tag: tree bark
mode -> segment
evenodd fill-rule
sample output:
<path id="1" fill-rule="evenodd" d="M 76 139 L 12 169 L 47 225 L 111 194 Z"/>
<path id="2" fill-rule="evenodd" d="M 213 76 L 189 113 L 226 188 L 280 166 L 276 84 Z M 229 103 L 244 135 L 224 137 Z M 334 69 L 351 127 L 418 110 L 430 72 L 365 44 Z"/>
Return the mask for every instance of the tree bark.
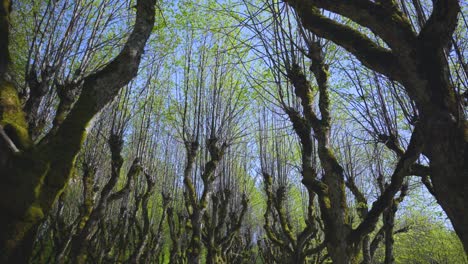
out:
<path id="1" fill-rule="evenodd" d="M 201 236 L 201 228 L 202 220 L 201 211 L 197 209 L 193 213 L 190 217 L 191 229 L 192 235 L 191 233 L 191 238 L 187 254 L 188 259 L 188 263 L 193 264 L 199 264 L 201 260 L 202 247 Z"/>
<path id="2" fill-rule="evenodd" d="M 387 264 L 394 264 L 395 260 L 393 252 L 394 239 L 393 235 L 394 229 L 394 219 L 396 211 L 396 207 L 397 206 L 393 205 L 387 209 L 383 214 L 384 227 L 385 237 L 385 259 L 384 263 Z"/>
<path id="3" fill-rule="evenodd" d="M 206 263 L 209 264 L 222 264 L 227 263 L 225 258 L 222 253 L 218 248 L 212 247 L 208 247 L 207 254 Z"/>
<path id="4" fill-rule="evenodd" d="M 312 87 L 299 66 L 294 64 L 288 72 L 288 77 L 294 86 L 296 96 L 301 99 L 304 117 L 293 111 L 287 111 L 294 128 L 301 140 L 303 160 L 303 182 L 310 192 L 317 193 L 322 218 L 324 225 L 325 240 L 327 245 L 327 250 L 334 263 L 355 263 L 358 253 L 357 244 L 348 239 L 353 229 L 348 222 L 348 211 L 345 190 L 344 171 L 334 155 L 329 145 L 330 123 L 330 107 L 328 77 L 328 66 L 324 62 L 324 54 L 318 46 L 311 54 L 312 58 L 311 70 L 317 81 L 320 94 L 319 101 L 320 114 L 322 118 L 318 119 L 317 115 L 312 109 L 311 93 Z M 317 140 L 318 156 L 324 172 L 322 179 L 318 180 L 313 168 L 310 168 L 312 145 L 311 147 L 310 126 L 313 130 Z"/>

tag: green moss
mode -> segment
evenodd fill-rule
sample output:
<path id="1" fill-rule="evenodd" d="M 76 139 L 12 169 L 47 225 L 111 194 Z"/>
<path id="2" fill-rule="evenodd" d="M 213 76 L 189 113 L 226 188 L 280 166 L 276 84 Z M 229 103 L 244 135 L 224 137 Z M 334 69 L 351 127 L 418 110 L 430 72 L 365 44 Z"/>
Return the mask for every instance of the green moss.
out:
<path id="1" fill-rule="evenodd" d="M 323 199 L 323 200 L 325 207 L 325 208 L 330 209 L 331 209 L 331 202 L 328 196 L 325 196 Z"/>
<path id="2" fill-rule="evenodd" d="M 27 217 L 31 222 L 35 222 L 41 219 L 43 219 L 44 215 L 42 208 L 41 208 L 38 206 L 31 206 L 28 211 L 27 213 Z"/>
<path id="3" fill-rule="evenodd" d="M 13 84 L 3 80 L 0 84 L 0 123 L 5 129 L 14 142 L 20 148 L 28 148 L 32 143 L 28 133 L 28 127 L 25 115 L 22 109 L 20 101 L 16 90 Z"/>
<path id="4" fill-rule="evenodd" d="M 264 174 L 265 181 L 266 185 L 270 186 L 271 185 L 273 184 L 273 180 L 271 176 L 267 174 Z"/>
<path id="5" fill-rule="evenodd" d="M 85 227 L 85 226 L 89 219 L 89 216 L 87 215 L 83 217 L 82 218 L 80 222 L 78 227 L 80 231 L 81 230 Z"/>
<path id="6" fill-rule="evenodd" d="M 357 204 L 357 209 L 364 209 L 368 207 L 366 203 L 361 202 Z"/>

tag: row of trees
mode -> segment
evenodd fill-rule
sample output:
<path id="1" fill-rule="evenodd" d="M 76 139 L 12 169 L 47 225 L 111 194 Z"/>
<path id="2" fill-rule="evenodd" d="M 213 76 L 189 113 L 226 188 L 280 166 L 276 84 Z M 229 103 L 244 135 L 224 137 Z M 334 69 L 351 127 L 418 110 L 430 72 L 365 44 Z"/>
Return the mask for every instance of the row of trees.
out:
<path id="1" fill-rule="evenodd" d="M 431 3 L 424 1 L 245 1 L 229 2 L 201 1 L 157 2 L 153 0 L 139 0 L 135 3 L 118 1 L 76 1 L 14 2 L 2 1 L 1 13 L 0 114 L 0 143 L 1 207 L 0 234 L 2 261 L 8 263 L 202 263 L 362 263 L 419 261 L 466 262 L 467 238 L 465 205 L 467 188 L 466 92 L 468 80 L 466 61 L 466 19 L 457 27 L 457 16 L 465 17 L 457 0 Z M 419 195 L 424 202 L 436 199 L 462 243 L 430 213 L 412 213 L 409 206 Z M 437 236 L 446 241 L 433 251 L 448 252 L 435 255 L 411 245 L 411 237 L 423 242 Z M 424 219 L 411 224 L 407 216 L 422 215 Z"/>

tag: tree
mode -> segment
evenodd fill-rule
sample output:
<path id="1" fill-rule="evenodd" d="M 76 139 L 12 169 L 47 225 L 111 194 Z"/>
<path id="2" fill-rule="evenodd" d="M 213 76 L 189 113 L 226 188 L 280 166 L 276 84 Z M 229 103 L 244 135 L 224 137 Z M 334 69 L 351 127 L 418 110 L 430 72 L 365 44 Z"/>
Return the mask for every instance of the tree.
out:
<path id="1" fill-rule="evenodd" d="M 3 262 L 24 263 L 29 256 L 36 229 L 41 220 L 47 215 L 58 196 L 64 189 L 72 171 L 76 156 L 86 136 L 87 130 L 95 115 L 115 97 L 120 89 L 128 83 L 137 73 L 146 42 L 152 31 L 155 19 L 155 0 L 139 0 L 136 6 L 136 18 L 134 28 L 121 52 L 112 61 L 99 71 L 83 78 L 81 93 L 73 107 L 57 129 L 53 130 L 37 143 L 33 142 L 29 133 L 25 110 L 20 102 L 17 90 L 9 80 L 6 71 L 9 61 L 8 42 L 2 41 L 0 88 L 0 121 L 2 138 L 0 164 L 0 174 L 5 176 L 1 187 L 1 210 L 5 216 L 1 220 L 0 244 L 2 249 L 2 257 Z M 10 1 L 4 0 L 1 6 L 0 14 L 2 23 L 0 31 L 3 39 L 8 40 L 10 7 Z"/>
<path id="2" fill-rule="evenodd" d="M 436 100 L 434 93 L 409 93 L 408 87 L 432 86 L 422 78 L 438 79 L 423 71 L 433 67 L 422 64 L 423 49 L 438 38 L 406 45 L 408 35 L 395 33 L 405 22 L 416 39 L 423 37 L 432 9 L 451 5 L 427 0 L 281 0 L 231 1 L 195 0 L 164 1 L 148 0 L 79 0 L 41 1 L 15 0 L 12 13 L 9 1 L 3 1 L 0 10 L 0 52 L 11 57 L 0 56 L 0 209 L 4 211 L 0 220 L 0 263 L 7 263 L 317 263 L 466 262 L 463 246 L 436 201 L 437 193 L 430 134 L 426 129 L 440 127 L 428 113 L 440 113 L 444 107 L 427 108 L 428 101 Z M 454 31 L 443 51 L 453 94 L 461 114 L 452 120 L 466 118 L 468 74 L 465 56 L 468 50 L 467 7 L 461 5 L 461 24 Z M 312 17 L 300 15 L 307 9 L 296 9 L 291 3 L 308 3 L 324 23 L 304 23 Z M 364 54 L 359 57 L 333 42 L 332 36 L 343 42 L 350 41 L 348 29 L 355 30 L 350 45 Z M 383 74 L 361 63 L 363 58 L 392 72 Z M 328 22 L 346 30 L 323 37 Z M 384 53 L 397 62 L 397 67 L 382 62 L 387 56 L 375 57 L 365 55 Z M 364 51 L 363 39 L 376 45 Z M 353 14 L 343 15 L 345 7 L 354 7 Z M 432 220 L 412 221 L 419 214 Z"/>
<path id="3" fill-rule="evenodd" d="M 111 167 L 109 179 L 104 186 L 101 192 L 100 197 L 96 205 L 92 205 L 90 210 L 80 219 L 76 232 L 71 239 L 71 259 L 73 263 L 80 264 L 86 263 L 88 256 L 88 247 L 92 237 L 94 236 L 98 228 L 99 223 L 103 218 L 110 203 L 121 199 L 128 195 L 133 187 L 135 178 L 141 173 L 142 169 L 140 158 L 136 157 L 134 158 L 126 175 L 126 184 L 118 191 L 113 191 L 123 171 L 124 159 L 122 155 L 124 142 L 123 138 L 124 128 L 123 124 L 125 116 L 115 114 L 112 123 L 112 130 L 108 140 L 108 143 L 111 155 Z M 150 182 L 148 186 L 152 185 L 150 176 L 146 175 Z M 116 121 L 116 116 L 121 117 Z"/>
<path id="4" fill-rule="evenodd" d="M 262 118 L 263 125 L 259 137 L 261 168 L 261 172 L 263 179 L 263 187 L 265 192 L 267 205 L 264 217 L 264 227 L 269 244 L 265 247 L 261 247 L 263 255 L 269 255 L 270 261 L 276 263 L 309 263 L 309 261 L 319 262 L 323 251 L 326 245 L 323 241 L 322 232 L 319 227 L 323 225 L 317 216 L 315 202 L 315 193 L 311 192 L 307 192 L 304 211 L 306 211 L 304 218 L 305 226 L 293 228 L 293 224 L 292 213 L 289 212 L 288 199 L 290 195 L 292 170 L 287 164 L 291 159 L 287 149 L 287 139 L 285 135 L 270 135 L 269 130 L 278 130 L 279 124 L 272 125 L 273 127 L 268 127 L 268 118 L 264 115 Z M 327 259 L 326 255 L 322 260 Z"/>
<path id="5" fill-rule="evenodd" d="M 225 154 L 230 147 L 240 135 L 242 129 L 236 123 L 242 116 L 244 110 L 240 89 L 242 83 L 236 79 L 236 70 L 232 66 L 230 57 L 220 50 L 220 46 L 217 42 L 223 43 L 223 39 L 214 34 L 202 34 L 198 40 L 193 31 L 189 35 L 184 58 L 185 64 L 183 70 L 183 102 L 180 106 L 181 121 L 178 128 L 186 151 L 186 159 L 183 176 L 185 205 L 188 216 L 188 227 L 191 237 L 187 253 L 188 263 L 199 263 L 201 260 L 203 245 L 202 237 L 203 233 L 203 222 L 214 222 L 208 212 L 210 203 L 212 204 L 217 196 L 213 195 L 215 179 L 219 176 L 218 170 Z M 211 260 L 224 256 L 216 253 L 218 245 L 214 245 L 215 240 L 211 237 L 207 247 Z M 233 234 L 237 233 L 237 226 L 232 230 Z M 245 207 L 244 214 L 247 209 L 247 201 Z M 225 248 L 229 249 L 229 242 Z M 242 222 L 242 216 L 238 222 Z"/>
<path id="6" fill-rule="evenodd" d="M 433 189 L 433 193 L 451 221 L 467 252 L 468 252 L 468 212 L 466 208 L 467 201 L 468 182 L 464 179 L 468 173 L 468 164 L 466 160 L 468 153 L 468 139 L 467 135 L 468 125 L 463 107 L 463 96 L 453 85 L 450 79 L 450 71 L 446 56 L 450 49 L 451 38 L 457 23 L 457 17 L 460 11 L 460 4 L 458 0 L 433 1 L 433 10 L 428 20 L 422 25 L 419 33 L 412 29 L 409 19 L 401 10 L 396 1 L 353 1 L 335 0 L 331 1 L 311 0 L 287 0 L 286 3 L 294 8 L 301 20 L 304 27 L 319 36 L 332 41 L 354 55 L 366 66 L 403 85 L 410 98 L 416 104 L 417 114 L 413 123 L 415 130 L 413 137 L 416 141 L 414 156 L 425 155 L 429 160 L 429 174 Z M 367 28 L 384 41 L 385 45 L 381 45 L 352 27 L 340 23 L 325 16 L 320 10 L 326 10 L 350 19 L 362 27 Z M 401 185 L 401 175 L 392 179 L 391 185 Z"/>
<path id="7" fill-rule="evenodd" d="M 461 264 L 468 263 L 468 260 L 462 244 L 453 230 L 448 230 L 443 222 L 439 220 L 435 220 L 432 215 L 426 215 L 420 212 L 415 211 L 407 214 L 399 219 L 396 224 L 410 225 L 411 227 L 407 232 L 401 233 L 395 236 L 395 242 L 394 246 L 395 256 L 395 263 L 459 263 Z M 379 249 L 376 255 L 376 261 L 383 261 L 386 253 Z"/>

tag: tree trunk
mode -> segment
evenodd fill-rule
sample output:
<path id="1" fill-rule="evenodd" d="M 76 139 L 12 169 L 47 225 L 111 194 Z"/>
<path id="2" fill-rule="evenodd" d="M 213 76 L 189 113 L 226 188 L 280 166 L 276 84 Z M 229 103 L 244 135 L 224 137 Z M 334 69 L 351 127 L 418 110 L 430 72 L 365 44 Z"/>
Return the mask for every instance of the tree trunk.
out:
<path id="1" fill-rule="evenodd" d="M 324 131 L 318 137 L 318 154 L 325 172 L 323 178 L 323 182 L 328 188 L 325 190 L 323 195 L 319 196 L 320 206 L 325 228 L 325 238 L 327 242 L 327 250 L 334 263 L 339 264 L 346 264 L 357 263 L 358 247 L 350 242 L 348 238 L 352 230 L 348 222 L 348 210 L 346 202 L 345 186 L 343 169 L 327 146 L 328 142 L 328 132 Z"/>
<path id="2" fill-rule="evenodd" d="M 431 179 L 435 197 L 451 221 L 456 232 L 463 244 L 466 253 L 468 250 L 468 211 L 466 206 L 468 202 L 468 122 L 455 94 L 455 90 L 450 82 L 449 67 L 443 50 L 436 50 L 428 43 L 422 42 L 418 48 L 417 67 L 417 75 L 420 79 L 421 87 L 415 86 L 420 83 L 414 83 L 415 89 L 428 91 L 429 99 L 427 103 L 418 105 L 421 114 L 421 121 L 424 127 L 424 135 L 425 143 L 423 152 L 429 159 Z"/>
<path id="3" fill-rule="evenodd" d="M 202 243 L 201 240 L 202 217 L 199 210 L 198 209 L 194 209 L 194 211 L 191 217 L 192 235 L 187 254 L 189 264 L 199 264 L 201 260 Z"/>
<path id="4" fill-rule="evenodd" d="M 206 263 L 209 264 L 223 264 L 227 263 L 226 260 L 225 256 L 223 256 L 222 252 L 219 248 L 213 247 L 208 247 L 207 254 Z"/>
<path id="5" fill-rule="evenodd" d="M 384 263 L 387 264 L 393 264 L 395 263 L 394 252 L 393 254 L 394 239 L 393 235 L 394 231 L 394 221 L 395 215 L 397 208 L 395 204 L 391 204 L 393 205 L 391 206 L 384 211 L 383 216 L 385 239 L 385 259 Z"/>
<path id="6" fill-rule="evenodd" d="M 439 120 L 430 119 L 428 122 L 433 126 L 428 132 L 429 141 L 426 146 L 427 150 L 426 154 L 430 160 L 431 178 L 435 197 L 449 218 L 458 236 L 462 241 L 465 251 L 468 252 L 468 212 L 467 208 L 468 200 L 468 143 L 468 128 L 465 122 L 465 127 L 459 127 L 460 124 L 448 120 L 444 123 Z"/>

